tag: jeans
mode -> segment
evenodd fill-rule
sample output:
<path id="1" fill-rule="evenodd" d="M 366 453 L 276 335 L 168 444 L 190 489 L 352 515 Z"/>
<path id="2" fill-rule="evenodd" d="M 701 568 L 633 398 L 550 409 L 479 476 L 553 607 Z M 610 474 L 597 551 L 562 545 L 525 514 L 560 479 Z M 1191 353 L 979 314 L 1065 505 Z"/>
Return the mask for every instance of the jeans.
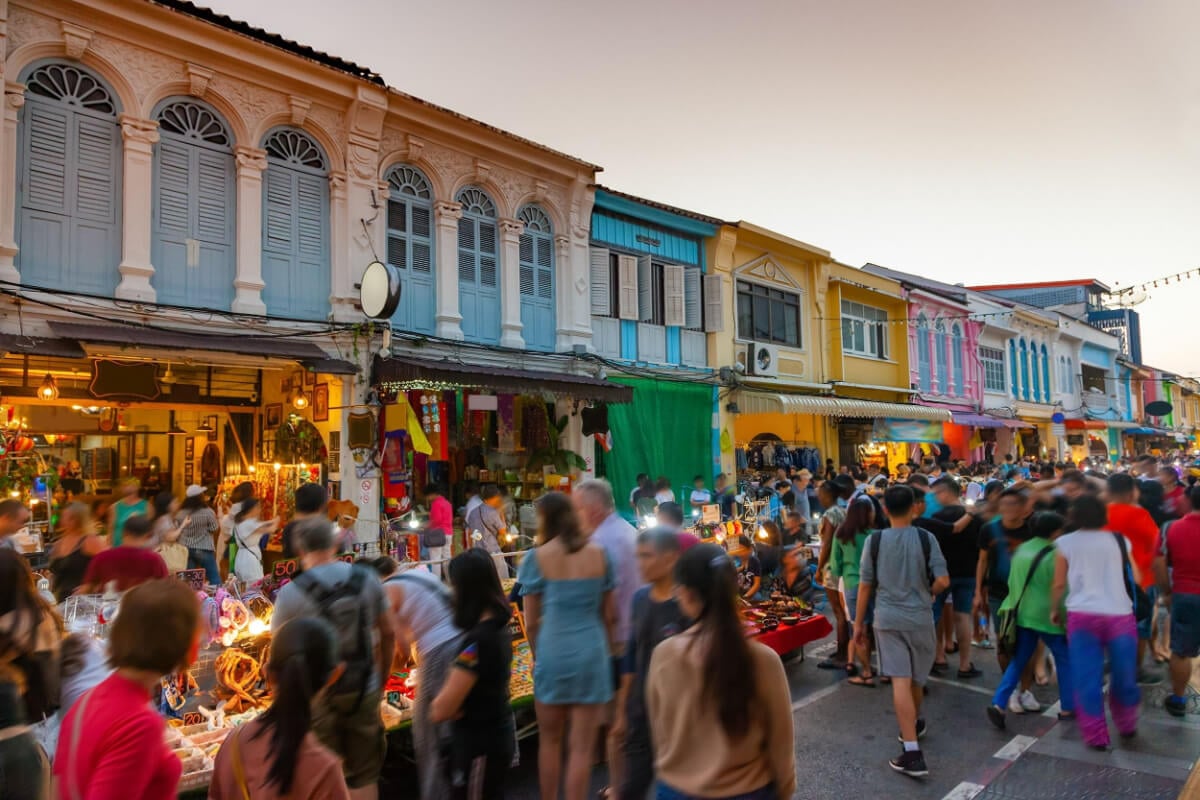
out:
<path id="1" fill-rule="evenodd" d="M 204 569 L 206 573 L 206 581 L 211 585 L 219 587 L 222 583 L 215 551 L 199 549 L 188 547 L 188 569 Z"/>
<path id="2" fill-rule="evenodd" d="M 1141 694 L 1137 682 L 1137 630 L 1134 614 L 1116 616 L 1068 612 L 1068 648 L 1076 694 L 1076 709 L 1082 736 L 1088 745 L 1107 746 L 1110 742 L 1103 704 L 1103 664 L 1107 654 L 1110 667 L 1109 705 L 1115 724 L 1122 735 L 1136 732 Z"/>
<path id="3" fill-rule="evenodd" d="M 780 800 L 779 796 L 772 784 L 757 790 L 720 800 Z M 702 799 L 675 790 L 660 781 L 656 786 L 655 800 L 700 800 Z"/>
<path id="4" fill-rule="evenodd" d="M 992 704 L 1005 709 L 1012 694 L 1020 684 L 1021 675 L 1029 661 L 1035 653 L 1038 641 L 1044 641 L 1055 657 L 1059 685 L 1061 708 L 1063 712 L 1075 712 L 1075 695 L 1070 656 L 1066 636 L 1059 634 L 1051 634 L 1028 628 L 1018 627 L 1015 651 L 993 697 Z"/>
<path id="5" fill-rule="evenodd" d="M 644 722 L 631 722 L 623 748 L 626 761 L 624 782 L 618 794 L 618 800 L 645 800 L 650 788 L 654 783 L 654 758 L 648 725 Z"/>

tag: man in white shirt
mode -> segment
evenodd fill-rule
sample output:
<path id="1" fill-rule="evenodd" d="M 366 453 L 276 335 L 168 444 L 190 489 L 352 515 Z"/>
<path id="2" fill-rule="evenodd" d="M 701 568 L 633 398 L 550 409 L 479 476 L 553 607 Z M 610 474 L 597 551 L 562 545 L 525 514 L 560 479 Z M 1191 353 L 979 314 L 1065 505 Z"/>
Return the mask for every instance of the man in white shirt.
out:
<path id="1" fill-rule="evenodd" d="M 616 612 L 616 625 L 614 633 L 613 669 L 615 693 L 609 708 L 609 720 L 613 720 L 612 711 L 625 706 L 625 698 L 620 688 L 620 666 L 626 644 L 630 638 L 630 625 L 633 595 L 641 584 L 636 556 L 637 531 L 616 513 L 614 497 L 609 482 L 598 479 L 589 479 L 580 482 L 573 490 L 572 497 L 583 529 L 591 534 L 592 540 L 604 547 L 612 564 L 615 580 L 613 599 Z M 607 742 L 610 786 L 621 787 L 623 779 L 623 741 L 614 735 L 610 726 Z"/>

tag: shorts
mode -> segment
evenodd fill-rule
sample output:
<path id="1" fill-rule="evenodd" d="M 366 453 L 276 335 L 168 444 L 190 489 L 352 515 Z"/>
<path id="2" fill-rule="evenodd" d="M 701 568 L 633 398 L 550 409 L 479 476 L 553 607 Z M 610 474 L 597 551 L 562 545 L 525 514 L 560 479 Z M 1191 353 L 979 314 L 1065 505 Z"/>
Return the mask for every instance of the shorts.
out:
<path id="1" fill-rule="evenodd" d="M 343 759 L 342 767 L 348 789 L 357 789 L 378 784 L 386 752 L 386 740 L 379 709 L 382 697 L 380 689 L 361 694 L 354 692 L 329 696 L 316 704 L 313 713 L 313 731 L 319 740 Z"/>
<path id="2" fill-rule="evenodd" d="M 1200 595 L 1192 594 L 1173 594 L 1171 601 L 1170 647 L 1172 655 L 1182 658 L 1194 658 L 1200 655 Z"/>
<path id="3" fill-rule="evenodd" d="M 855 623 L 857 614 L 858 585 L 857 584 L 852 588 L 848 588 L 844 593 L 846 604 L 848 617 L 851 623 Z M 874 613 L 875 599 L 873 595 L 869 602 L 865 617 L 863 622 L 865 626 L 872 626 L 874 621 Z"/>
<path id="4" fill-rule="evenodd" d="M 975 593 L 976 579 L 968 577 L 969 578 L 952 578 L 950 590 L 954 613 L 971 615 Z"/>
<path id="5" fill-rule="evenodd" d="M 933 606 L 933 614 L 935 627 L 940 623 L 945 606 L 950 596 L 950 592 L 948 589 L 940 594 L 934 599 Z"/>
<path id="6" fill-rule="evenodd" d="M 998 599 L 994 597 L 989 592 L 988 602 L 991 625 L 996 634 L 993 640 L 997 654 L 1010 658 L 1013 654 L 1004 644 L 999 635 L 999 612 L 1005 598 Z"/>
<path id="7" fill-rule="evenodd" d="M 927 683 L 934 660 L 936 642 L 933 626 L 916 630 L 885 630 L 877 627 L 875 631 L 881 673 L 892 678 L 909 678 L 922 687 Z"/>
<path id="8" fill-rule="evenodd" d="M 1152 626 L 1154 615 L 1152 612 L 1143 620 L 1137 621 L 1138 640 L 1149 640 L 1151 637 Z M 1157 586 L 1152 586 L 1144 590 L 1148 598 L 1153 609 L 1156 605 L 1158 594 Z"/>

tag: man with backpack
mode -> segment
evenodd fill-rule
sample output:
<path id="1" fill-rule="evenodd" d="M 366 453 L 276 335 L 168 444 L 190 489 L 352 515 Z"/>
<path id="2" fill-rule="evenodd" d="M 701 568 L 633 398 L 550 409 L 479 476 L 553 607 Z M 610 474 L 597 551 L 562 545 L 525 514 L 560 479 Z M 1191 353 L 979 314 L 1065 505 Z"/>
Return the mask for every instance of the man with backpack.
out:
<path id="1" fill-rule="evenodd" d="M 912 524 L 917 512 L 913 490 L 901 484 L 885 491 L 884 505 L 891 527 L 870 535 L 863 552 L 854 636 L 856 645 L 865 648 L 867 644 L 866 620 L 871 598 L 875 597 L 874 626 L 882 673 L 891 678 L 894 704 L 904 751 L 889 764 L 895 770 L 911 777 L 924 777 L 929 773 L 918 742 L 927 729 L 920 713 L 924 690 L 934 660 L 935 642 L 932 599 L 950 586 L 945 559 L 935 538 Z"/>
<path id="2" fill-rule="evenodd" d="M 395 642 L 389 606 L 382 586 L 373 570 L 337 560 L 336 538 L 328 520 L 318 517 L 298 521 L 293 533 L 304 572 L 282 588 L 277 596 L 271 630 L 276 631 L 295 618 L 322 617 L 339 633 L 339 651 L 345 672 L 314 706 L 313 729 L 318 738 L 343 759 L 343 771 L 353 799 L 377 798 L 377 786 L 385 754 L 386 742 L 379 709 L 384 678 L 389 673 Z"/>

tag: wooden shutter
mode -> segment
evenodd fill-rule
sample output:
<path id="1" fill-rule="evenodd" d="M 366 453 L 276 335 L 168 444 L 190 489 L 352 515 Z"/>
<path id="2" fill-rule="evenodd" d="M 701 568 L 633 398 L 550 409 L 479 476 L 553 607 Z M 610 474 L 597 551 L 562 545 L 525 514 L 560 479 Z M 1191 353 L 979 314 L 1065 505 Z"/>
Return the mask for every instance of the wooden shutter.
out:
<path id="1" fill-rule="evenodd" d="M 208 151 L 197 147 L 194 152 L 198 185 L 195 237 L 203 241 L 229 248 L 233 246 L 230 221 L 234 204 L 233 189 L 232 160 L 228 154 Z"/>
<path id="2" fill-rule="evenodd" d="M 553 277 L 554 267 L 553 240 L 547 235 L 539 235 L 536 240 L 537 291 L 538 297 L 543 300 L 553 300 Z"/>
<path id="3" fill-rule="evenodd" d="M 173 237 L 189 237 L 191 233 L 189 207 L 192 185 L 192 171 L 190 167 L 189 148 L 181 143 L 165 139 L 159 143 L 159 164 L 157 190 L 157 208 L 160 232 L 169 232 Z"/>
<path id="4" fill-rule="evenodd" d="M 664 300 L 664 310 L 663 315 L 664 325 L 682 327 L 685 323 L 685 269 L 682 265 L 668 264 L 663 266 Z"/>
<path id="5" fill-rule="evenodd" d="M 637 257 L 626 255 L 618 255 L 618 281 L 619 319 L 636 321 L 639 317 L 638 261 Z"/>
<path id="6" fill-rule="evenodd" d="M 48 107 L 36 101 L 26 102 L 24 111 L 29 129 L 25 154 L 25 184 L 21 203 L 25 208 L 58 213 L 67 213 L 67 186 L 68 112 Z"/>
<path id="7" fill-rule="evenodd" d="M 472 218 L 465 216 L 458 221 L 458 268 L 460 285 L 467 284 L 475 284 L 477 280 L 476 257 L 476 223 Z"/>
<path id="8" fill-rule="evenodd" d="M 407 248 L 407 204 L 403 201 L 389 198 L 387 206 L 387 263 L 401 270 L 407 269 L 408 265 Z"/>
<path id="9" fill-rule="evenodd" d="M 524 297 L 531 297 L 535 295 L 536 289 L 535 284 L 536 280 L 534 264 L 535 256 L 535 243 L 532 234 L 524 231 L 519 237 L 519 287 L 520 295 Z"/>
<path id="10" fill-rule="evenodd" d="M 703 292 L 704 328 L 705 332 L 723 332 L 723 288 L 724 282 L 722 276 L 718 274 L 708 274 L 703 276 Z"/>
<path id="11" fill-rule="evenodd" d="M 699 330 L 702 325 L 702 306 L 701 289 L 702 271 L 697 268 L 687 268 L 684 272 L 684 298 L 685 316 L 684 327 L 694 330 Z"/>
<path id="12" fill-rule="evenodd" d="M 605 248 L 591 247 L 589 253 L 591 314 L 606 317 L 611 315 L 610 257 L 609 250 Z"/>
<path id="13" fill-rule="evenodd" d="M 266 169 L 265 192 L 266 215 L 264 220 L 265 234 L 264 247 L 273 252 L 290 255 L 292 239 L 294 198 L 293 183 L 293 175 L 284 168 L 271 165 Z"/>
<path id="14" fill-rule="evenodd" d="M 117 173 L 118 149 L 114 146 L 117 128 L 110 121 L 92 119 L 78 114 L 77 119 L 77 163 L 75 207 L 78 217 L 83 220 L 105 223 L 115 223 L 117 205 L 114 188 Z"/>
<path id="15" fill-rule="evenodd" d="M 642 322 L 651 322 L 654 315 L 653 278 L 653 264 L 650 256 L 638 256 L 637 261 L 636 273 L 637 281 L 637 319 Z"/>

